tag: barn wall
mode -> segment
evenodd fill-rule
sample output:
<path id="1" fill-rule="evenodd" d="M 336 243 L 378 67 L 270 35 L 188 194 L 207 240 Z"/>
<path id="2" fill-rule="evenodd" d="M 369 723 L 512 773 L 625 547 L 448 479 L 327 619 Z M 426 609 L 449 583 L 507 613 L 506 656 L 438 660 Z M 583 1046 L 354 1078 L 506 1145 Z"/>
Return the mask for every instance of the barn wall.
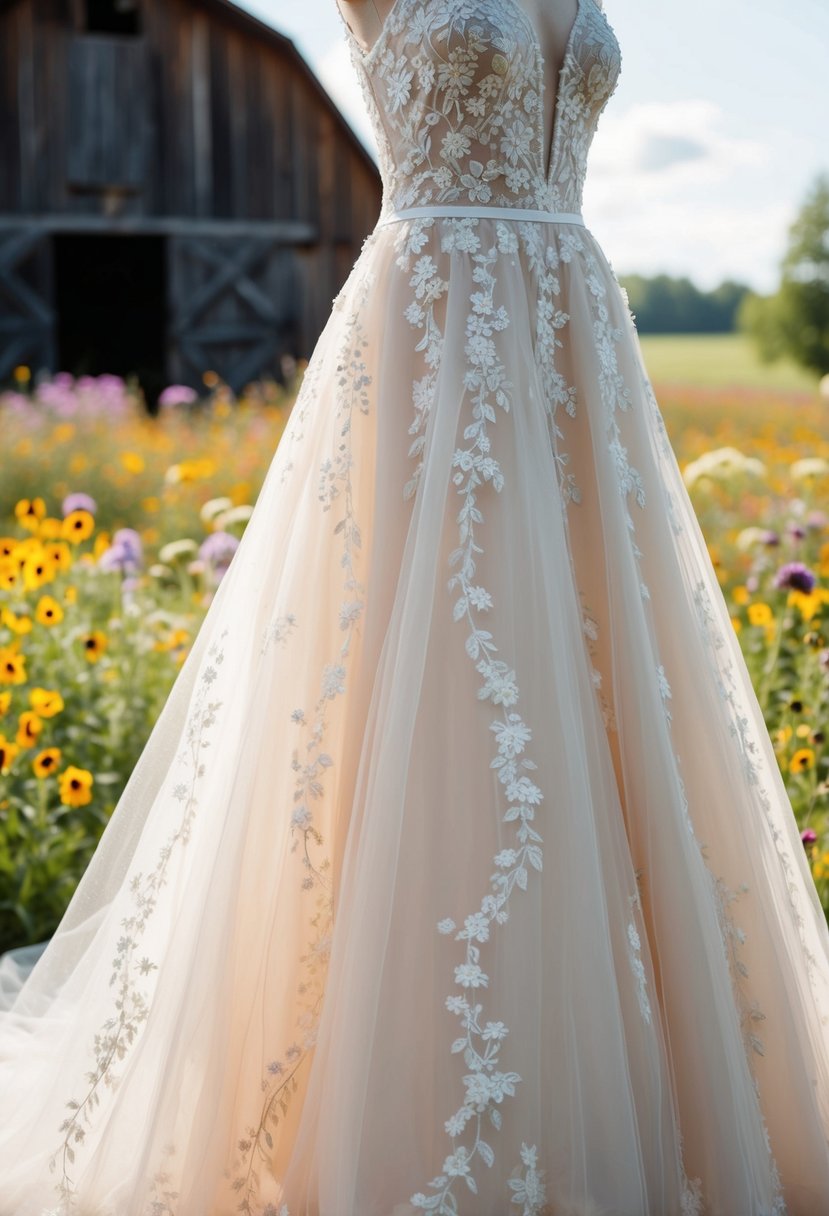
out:
<path id="1" fill-rule="evenodd" d="M 225 355 L 238 368 L 244 344 L 262 347 L 269 367 L 278 353 L 265 332 L 274 324 L 275 340 L 307 358 L 380 207 L 380 182 L 372 163 L 288 43 L 247 21 L 193 0 L 143 0 L 144 32 L 136 39 L 77 34 L 71 17 L 72 0 L 20 0 L 0 7 L 0 239 L 10 251 L 31 247 L 48 260 L 49 233 L 80 230 L 162 232 L 169 247 L 170 367 L 183 373 L 188 362 L 183 349 L 207 345 L 206 357 L 218 370 Z M 0 304 L 0 330 L 45 360 L 53 346 L 54 308 L 47 270 L 17 259 L 7 268 L 10 289 Z M 231 248 L 262 240 L 267 251 L 261 283 L 247 273 L 197 319 L 189 321 L 185 301 L 197 282 L 187 259 L 212 239 L 219 262 Z M 272 318 L 249 307 L 250 299 L 272 288 L 291 303 L 292 314 Z M 213 360 L 207 336 L 224 335 Z M 26 278 L 38 299 L 26 294 Z"/>
<path id="2" fill-rule="evenodd" d="M 184 216 L 265 220 L 302 219 L 324 226 L 326 239 L 356 241 L 366 234 L 380 206 L 377 175 L 334 112 L 324 104 L 289 52 L 184 0 L 146 0 L 146 33 L 139 39 L 111 39 L 73 33 L 66 0 L 25 0 L 0 13 L 0 211 L 135 216 Z M 90 98 L 104 96 L 107 130 L 96 131 Z M 350 184 L 337 210 L 332 182 Z"/>

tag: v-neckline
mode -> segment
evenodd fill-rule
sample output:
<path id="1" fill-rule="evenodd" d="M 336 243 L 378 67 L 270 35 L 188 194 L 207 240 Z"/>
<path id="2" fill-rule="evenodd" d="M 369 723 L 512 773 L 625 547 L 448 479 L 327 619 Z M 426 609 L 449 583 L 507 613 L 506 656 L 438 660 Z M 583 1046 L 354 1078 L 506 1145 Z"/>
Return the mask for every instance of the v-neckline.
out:
<path id="1" fill-rule="evenodd" d="M 547 87 L 545 71 L 547 65 L 541 38 L 533 20 L 520 0 L 507 0 L 520 15 L 531 34 L 537 57 L 540 79 L 540 95 L 537 126 L 540 152 L 542 156 L 542 170 L 544 185 L 549 185 L 552 173 L 561 115 L 561 80 L 569 63 L 573 56 L 576 36 L 588 0 L 577 0 L 577 11 L 569 31 L 561 64 L 557 75 L 555 101 L 552 118 L 552 126 L 549 143 L 546 139 L 544 122 Z M 388 36 L 391 21 L 396 12 L 408 0 L 394 0 L 371 47 L 367 49 L 363 47 L 346 19 L 339 2 L 334 0 L 352 43 L 365 70 L 369 70 Z"/>
<path id="2" fill-rule="evenodd" d="M 561 102 L 561 82 L 567 68 L 574 55 L 575 41 L 587 0 L 577 0 L 577 10 L 569 31 L 563 55 L 556 79 L 555 99 L 549 142 L 546 137 L 545 126 L 545 110 L 547 97 L 546 60 L 540 35 L 533 21 L 521 0 L 511 0 L 514 7 L 519 11 L 531 33 L 537 54 L 540 80 L 540 100 L 538 110 L 538 130 L 539 148 L 542 159 L 542 173 L 545 186 L 549 186 L 553 169 L 562 109 Z M 395 0 L 395 4 L 401 1 Z"/>

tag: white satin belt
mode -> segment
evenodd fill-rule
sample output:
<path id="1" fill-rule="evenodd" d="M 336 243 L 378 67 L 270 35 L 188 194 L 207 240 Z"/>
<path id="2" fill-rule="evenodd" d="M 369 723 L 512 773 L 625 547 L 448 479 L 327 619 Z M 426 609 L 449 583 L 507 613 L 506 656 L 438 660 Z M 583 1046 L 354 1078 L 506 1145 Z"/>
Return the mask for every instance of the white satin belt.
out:
<path id="1" fill-rule="evenodd" d="M 580 213 L 563 212 L 494 206 L 470 206 L 462 204 L 437 204 L 411 207 L 388 212 L 379 219 L 376 225 L 377 228 L 406 219 L 426 217 L 452 217 L 457 218 L 484 217 L 539 222 L 570 224 L 584 226 L 584 220 Z"/>

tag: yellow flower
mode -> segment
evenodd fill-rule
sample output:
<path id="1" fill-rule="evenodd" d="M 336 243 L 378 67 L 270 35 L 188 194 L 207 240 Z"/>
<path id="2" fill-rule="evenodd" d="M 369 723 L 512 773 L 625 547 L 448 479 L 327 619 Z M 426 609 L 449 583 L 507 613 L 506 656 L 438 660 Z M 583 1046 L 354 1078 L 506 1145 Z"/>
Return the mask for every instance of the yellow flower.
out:
<path id="1" fill-rule="evenodd" d="M 789 725 L 785 725 L 775 731 L 775 737 L 781 745 L 785 745 L 792 737 L 792 727 Z"/>
<path id="2" fill-rule="evenodd" d="M 88 804 L 92 799 L 93 776 L 90 772 L 70 765 L 59 777 L 60 799 L 62 804 L 71 807 L 80 807 Z"/>
<path id="3" fill-rule="evenodd" d="M 822 603 L 829 602 L 829 589 L 816 587 L 811 593 L 805 593 L 794 589 L 790 591 L 786 601 L 789 606 L 797 606 L 803 619 L 808 621 L 818 612 Z"/>
<path id="4" fill-rule="evenodd" d="M 64 616 L 63 609 L 59 603 L 52 597 L 47 595 L 41 597 L 35 609 L 35 617 L 38 623 L 48 626 L 52 626 L 61 622 Z"/>
<path id="5" fill-rule="evenodd" d="M 53 540 L 44 545 L 44 551 L 47 557 L 54 565 L 59 570 L 64 571 L 70 568 L 72 563 L 72 559 L 71 552 L 67 544 L 61 540 Z"/>
<path id="6" fill-rule="evenodd" d="M 18 615 L 9 609 L 3 608 L 0 614 L 0 619 L 5 626 L 12 632 L 18 635 L 24 635 L 32 631 L 33 626 L 31 617 L 27 615 Z"/>
<path id="7" fill-rule="evenodd" d="M 0 588 L 9 591 L 14 589 L 18 581 L 19 567 L 15 561 L 7 559 L 0 559 Z"/>
<path id="8" fill-rule="evenodd" d="M 0 717 L 5 715 L 10 707 L 12 694 L 7 689 L 7 691 L 0 693 Z"/>
<path id="9" fill-rule="evenodd" d="M 16 743 L 22 748 L 33 746 L 43 729 L 43 723 L 39 716 L 31 711 L 24 711 L 19 718 L 18 728 L 16 736 Z"/>
<path id="10" fill-rule="evenodd" d="M 150 496 L 142 499 L 141 504 L 142 508 L 145 513 L 155 513 L 159 511 L 161 506 L 160 499 L 155 496 Z"/>
<path id="11" fill-rule="evenodd" d="M 107 638 L 101 631 L 94 631 L 86 635 L 81 639 L 86 659 L 90 662 L 96 662 L 102 657 L 107 645 Z"/>
<path id="12" fill-rule="evenodd" d="M 773 612 L 769 605 L 763 602 L 757 602 L 748 605 L 748 616 L 751 625 L 769 625 L 773 620 Z"/>
<path id="13" fill-rule="evenodd" d="M 54 517 L 47 517 L 41 521 L 37 536 L 44 540 L 53 540 L 61 536 L 62 526 L 62 520 Z"/>
<path id="14" fill-rule="evenodd" d="M 805 723 L 798 724 L 795 734 L 800 738 L 808 737 L 811 733 L 811 727 Z"/>
<path id="15" fill-rule="evenodd" d="M 730 617 L 735 633 L 739 633 L 742 627 L 742 621 L 737 617 Z"/>
<path id="16" fill-rule="evenodd" d="M 95 559 L 100 558 L 105 551 L 111 546 L 111 537 L 109 531 L 102 531 L 96 536 L 93 548 L 93 555 Z"/>
<path id="17" fill-rule="evenodd" d="M 732 592 L 732 596 L 735 603 L 739 605 L 744 605 L 749 602 L 750 594 L 747 587 L 744 585 L 739 585 L 734 588 Z"/>
<path id="18" fill-rule="evenodd" d="M 73 586 L 67 586 L 64 591 L 64 599 L 67 604 L 74 604 L 77 600 L 77 589 Z"/>
<path id="19" fill-rule="evenodd" d="M 144 458 L 141 454 L 134 452 L 121 452 L 120 457 L 122 466 L 128 473 L 138 474 L 144 471 L 145 467 L 145 462 Z"/>
<path id="20" fill-rule="evenodd" d="M 27 499 L 19 500 L 15 506 L 15 515 L 21 525 L 31 531 L 37 531 L 41 520 L 46 516 L 46 506 L 44 500 L 40 497 L 31 500 Z"/>
<path id="21" fill-rule="evenodd" d="M 13 555 L 19 543 L 15 538 L 7 537 L 0 537 L 0 559 L 10 558 Z"/>
<path id="22" fill-rule="evenodd" d="M 62 537 L 73 543 L 80 543 L 92 535 L 95 525 L 94 517 L 89 512 L 82 510 L 76 510 L 69 513 L 62 522 Z"/>
<path id="23" fill-rule="evenodd" d="M 22 385 L 28 383 L 31 378 L 31 371 L 29 367 L 25 365 L 17 365 L 13 371 L 13 378 L 17 383 Z"/>
<path id="24" fill-rule="evenodd" d="M 809 748 L 801 748 L 796 751 L 792 757 L 789 765 L 790 771 L 795 773 L 804 772 L 812 768 L 815 762 L 815 754 L 813 750 Z"/>
<path id="25" fill-rule="evenodd" d="M 61 752 L 59 748 L 54 747 L 45 749 L 37 754 L 32 761 L 32 767 L 34 772 L 37 777 L 42 779 L 51 775 L 56 771 L 61 759 Z"/>
<path id="26" fill-rule="evenodd" d="M 25 656 L 21 655 L 12 647 L 0 648 L 0 683 L 11 684 L 22 684 L 26 682 L 27 677 L 25 663 Z"/>
<path id="27" fill-rule="evenodd" d="M 19 750 L 16 744 L 10 741 L 6 740 L 5 736 L 0 735 L 0 774 L 5 775 L 8 771 L 18 753 Z"/>
<path id="28" fill-rule="evenodd" d="M 23 567 L 23 577 L 24 585 L 27 590 L 34 590 L 47 583 L 53 581 L 56 573 L 55 564 L 48 558 L 42 554 L 26 558 Z"/>
<path id="29" fill-rule="evenodd" d="M 30 689 L 29 698 L 33 710 L 43 718 L 52 718 L 64 709 L 64 700 L 59 692 L 39 687 Z"/>

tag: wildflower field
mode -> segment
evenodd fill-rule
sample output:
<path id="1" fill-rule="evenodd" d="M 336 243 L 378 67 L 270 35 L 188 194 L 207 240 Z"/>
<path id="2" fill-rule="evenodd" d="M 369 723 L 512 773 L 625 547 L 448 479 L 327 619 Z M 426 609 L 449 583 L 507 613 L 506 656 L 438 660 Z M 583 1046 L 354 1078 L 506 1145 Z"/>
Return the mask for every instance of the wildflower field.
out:
<path id="1" fill-rule="evenodd" d="M 20 368 L 17 391 L 0 395 L 0 905 L 0 950 L 44 939 L 53 931 L 105 825 L 234 552 L 285 424 L 302 369 L 291 386 L 255 385 L 238 401 L 209 375 L 202 398 L 176 385 L 165 392 L 158 418 L 149 418 L 131 388 L 113 376 L 75 381 L 65 375 L 34 387 Z M 829 911 L 829 750 L 826 743 L 829 690 L 829 450 L 823 406 L 815 392 L 762 389 L 673 388 L 656 382 L 657 395 L 728 602 L 795 810 L 824 906 Z"/>

